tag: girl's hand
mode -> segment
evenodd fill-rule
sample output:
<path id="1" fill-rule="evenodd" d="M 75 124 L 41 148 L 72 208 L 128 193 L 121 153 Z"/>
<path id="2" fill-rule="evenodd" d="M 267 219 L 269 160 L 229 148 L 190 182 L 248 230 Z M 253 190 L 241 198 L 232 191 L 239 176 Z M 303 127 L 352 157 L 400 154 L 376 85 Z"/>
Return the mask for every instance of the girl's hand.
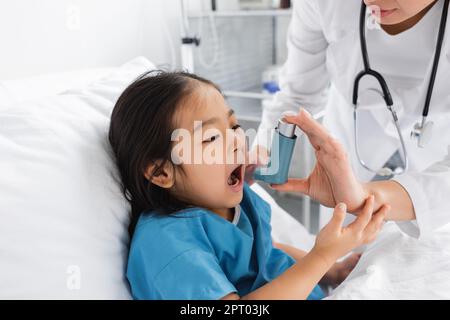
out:
<path id="1" fill-rule="evenodd" d="M 245 174 L 244 178 L 245 182 L 251 185 L 255 182 L 253 178 L 254 173 L 257 167 L 267 165 L 269 161 L 269 153 L 267 149 L 267 148 L 258 145 L 256 148 L 249 153 L 249 163 L 246 167 Z"/>
<path id="2" fill-rule="evenodd" d="M 329 266 L 333 265 L 335 261 L 361 245 L 372 242 L 376 237 L 383 223 L 383 221 L 390 207 L 385 205 L 373 215 L 374 197 L 370 196 L 366 201 L 362 210 L 353 223 L 346 227 L 342 226 L 346 213 L 346 205 L 341 203 L 336 206 L 332 219 L 319 233 L 316 238 L 316 243 L 311 252 L 321 257 Z"/>
<path id="3" fill-rule="evenodd" d="M 314 148 L 317 161 L 315 167 L 307 179 L 290 179 L 285 185 L 271 185 L 275 190 L 297 192 L 303 193 L 327 207 L 334 207 L 340 202 L 346 203 L 348 207 L 348 211 L 352 213 L 357 213 L 363 206 L 365 200 L 369 195 L 364 185 L 357 180 L 353 172 L 345 151 L 342 145 L 330 135 L 324 127 L 312 118 L 308 112 L 304 109 L 297 115 L 293 116 L 285 115 L 285 121 L 295 124 L 307 135 L 310 142 Z"/>

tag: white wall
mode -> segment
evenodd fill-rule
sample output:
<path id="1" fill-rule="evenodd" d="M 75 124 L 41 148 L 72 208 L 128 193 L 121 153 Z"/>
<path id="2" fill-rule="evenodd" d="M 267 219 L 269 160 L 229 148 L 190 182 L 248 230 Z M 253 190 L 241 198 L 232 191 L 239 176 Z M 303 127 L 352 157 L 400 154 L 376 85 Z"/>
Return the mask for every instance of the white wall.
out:
<path id="1" fill-rule="evenodd" d="M 149 58 L 158 65 L 170 64 L 174 58 L 177 67 L 181 66 L 180 50 L 181 36 L 180 30 L 181 16 L 181 9 L 180 0 L 145 0 L 145 17 L 144 25 L 143 50 L 143 54 Z M 171 57 L 174 53 L 175 57 Z"/>
<path id="2" fill-rule="evenodd" d="M 174 63 L 176 67 L 181 67 L 180 54 L 181 0 L 0 0 L 0 80 L 16 78 L 44 73 L 74 70 L 84 68 L 117 66 L 138 55 L 144 55 L 158 65 L 168 66 Z M 187 11 L 194 12 L 210 9 L 211 0 L 184 0 Z M 279 57 L 284 57 L 285 45 L 280 43 Z M 222 4 L 229 0 L 222 0 Z"/>
<path id="3" fill-rule="evenodd" d="M 175 53 L 175 60 L 179 65 L 180 11 L 180 0 L 0 0 L 0 79 L 8 79 L 44 73 L 72 70 L 91 67 L 116 66 L 138 55 L 144 55 L 157 64 L 170 64 L 173 59 L 171 52 Z M 173 42 L 174 49 L 170 49 Z"/>

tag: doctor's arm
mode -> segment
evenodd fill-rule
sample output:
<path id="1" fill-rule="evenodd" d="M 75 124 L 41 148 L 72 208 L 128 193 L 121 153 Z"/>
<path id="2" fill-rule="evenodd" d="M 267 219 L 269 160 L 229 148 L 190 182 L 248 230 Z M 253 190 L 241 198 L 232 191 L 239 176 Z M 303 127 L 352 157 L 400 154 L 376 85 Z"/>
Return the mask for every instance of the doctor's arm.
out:
<path id="1" fill-rule="evenodd" d="M 410 172 L 396 177 L 391 181 L 370 182 L 362 185 L 366 193 L 375 195 L 375 209 L 384 204 L 388 204 L 393 208 L 387 218 L 394 221 L 405 221 L 416 220 L 418 226 L 403 224 L 399 225 L 401 229 L 410 235 L 416 237 L 420 235 L 429 234 L 440 227 L 450 223 L 450 145 L 447 156 L 439 162 L 435 163 L 428 168 L 420 172 Z"/>
<path id="2" fill-rule="evenodd" d="M 400 226 L 407 233 L 417 237 L 420 230 L 420 235 L 428 234 L 450 222 L 450 145 L 447 145 L 447 154 L 439 161 L 433 164 L 425 170 L 420 172 L 412 172 L 396 177 L 392 182 L 400 185 L 409 193 L 414 211 L 416 220 L 418 227 L 413 226 L 413 228 Z M 450 130 L 445 137 L 441 135 L 441 141 L 445 141 L 450 142 Z M 381 196 L 387 196 L 383 192 Z"/>
<path id="3" fill-rule="evenodd" d="M 415 212 L 412 200 L 407 190 L 399 183 L 393 180 L 387 181 L 380 181 L 363 184 L 366 194 L 371 194 L 375 196 L 375 208 L 379 208 L 384 204 L 389 204 L 392 208 L 390 215 L 387 218 L 387 220 L 398 221 L 406 221 L 415 220 L 416 218 Z M 358 211 L 356 208 L 354 212 Z"/>
<path id="4" fill-rule="evenodd" d="M 450 146 L 448 146 L 448 154 L 440 161 L 435 163 L 425 170 L 420 172 L 409 172 L 389 181 L 362 183 L 357 180 L 353 172 L 345 151 L 340 143 L 333 138 L 322 125 L 317 122 L 303 109 L 297 116 L 285 116 L 286 120 L 299 126 L 308 137 L 315 151 L 317 161 L 315 167 L 307 179 L 290 179 L 287 184 L 272 187 L 278 190 L 299 192 L 309 196 L 326 206 L 331 207 L 337 202 L 343 202 L 347 204 L 349 212 L 358 215 L 366 197 L 370 194 L 375 195 L 375 211 L 384 204 L 388 205 L 391 209 L 386 217 L 387 220 L 404 221 L 398 226 L 412 237 L 428 234 L 450 222 Z M 450 141 L 450 132 L 440 137 L 442 141 Z M 416 220 L 418 228 L 410 221 Z"/>
<path id="5" fill-rule="evenodd" d="M 323 33 L 321 14 L 316 0 L 299 0 L 294 3 L 293 14 L 289 28 L 287 38 L 288 56 L 280 75 L 280 90 L 275 96 L 271 103 L 264 108 L 261 122 L 255 144 L 260 145 L 268 149 L 270 142 L 271 131 L 284 112 L 289 111 L 297 112 L 299 105 L 307 106 L 308 111 L 314 114 L 320 111 L 325 107 L 328 97 L 328 89 L 330 81 L 326 65 L 326 51 L 328 47 L 328 43 Z"/>

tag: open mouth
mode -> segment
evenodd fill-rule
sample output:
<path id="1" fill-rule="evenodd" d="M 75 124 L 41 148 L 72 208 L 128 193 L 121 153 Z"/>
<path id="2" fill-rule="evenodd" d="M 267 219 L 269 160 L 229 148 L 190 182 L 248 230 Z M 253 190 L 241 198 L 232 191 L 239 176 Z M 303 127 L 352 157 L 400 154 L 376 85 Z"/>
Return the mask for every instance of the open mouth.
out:
<path id="1" fill-rule="evenodd" d="M 243 182 L 244 170 L 244 166 L 242 165 L 240 165 L 234 169 L 229 176 L 227 181 L 229 186 L 237 186 Z"/>

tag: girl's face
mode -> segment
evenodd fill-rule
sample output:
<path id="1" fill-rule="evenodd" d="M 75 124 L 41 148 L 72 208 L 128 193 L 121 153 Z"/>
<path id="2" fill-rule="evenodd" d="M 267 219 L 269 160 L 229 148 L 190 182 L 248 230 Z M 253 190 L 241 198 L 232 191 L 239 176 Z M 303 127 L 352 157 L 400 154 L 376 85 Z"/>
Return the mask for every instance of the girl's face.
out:
<path id="1" fill-rule="evenodd" d="M 401 23 L 419 14 L 423 10 L 436 1 L 437 0 L 363 0 L 367 6 L 374 6 L 379 8 L 380 11 L 376 10 L 380 15 L 381 24 L 386 25 L 391 25 Z"/>
<path id="2" fill-rule="evenodd" d="M 175 166 L 174 185 L 171 191 L 180 199 L 190 204 L 209 209 L 216 212 L 234 207 L 242 201 L 245 164 L 248 158 L 244 132 L 240 127 L 233 112 L 228 106 L 220 92 L 212 86 L 200 84 L 179 109 L 175 117 L 175 121 L 179 133 L 174 135 L 183 138 L 174 143 L 172 153 L 172 161 L 178 162 L 182 161 L 182 165 Z"/>

